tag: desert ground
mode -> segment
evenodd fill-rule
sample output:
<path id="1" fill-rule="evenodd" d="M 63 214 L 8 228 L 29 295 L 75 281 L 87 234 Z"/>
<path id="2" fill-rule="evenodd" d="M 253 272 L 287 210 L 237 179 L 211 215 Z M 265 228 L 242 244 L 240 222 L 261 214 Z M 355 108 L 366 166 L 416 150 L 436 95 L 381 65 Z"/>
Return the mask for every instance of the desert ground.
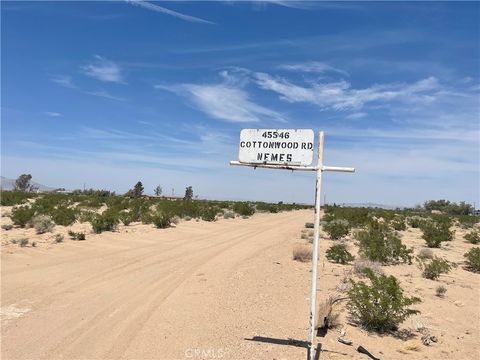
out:
<path id="1" fill-rule="evenodd" d="M 247 219 L 221 219 L 215 222 L 181 221 L 175 228 L 157 229 L 150 225 L 135 224 L 119 227 L 118 231 L 93 234 L 88 224 L 76 224 L 71 227 L 56 226 L 54 232 L 37 235 L 34 229 L 1 230 L 2 251 L 1 258 L 1 324 L 2 328 L 1 359 L 305 359 L 308 332 L 310 277 L 311 264 L 292 260 L 292 249 L 298 244 L 309 244 L 300 237 L 305 223 L 313 221 L 313 210 L 299 210 L 274 214 L 258 213 Z M 315 340 L 321 345 L 320 359 L 369 359 L 355 350 L 360 344 L 377 357 L 384 359 L 480 359 L 480 275 L 465 270 L 463 254 L 475 245 L 463 241 L 464 230 L 457 229 L 454 241 L 442 244 L 434 253 L 459 265 L 436 281 L 423 278 L 416 264 L 384 266 L 383 271 L 398 278 L 407 294 L 420 297 L 423 301 L 414 307 L 422 312 L 404 321 L 398 336 L 370 333 L 350 323 L 344 301 L 337 302 L 333 310 L 339 313 L 339 325 Z M 346 279 L 354 276 L 351 265 L 332 264 L 325 259 L 325 251 L 334 242 L 323 235 L 320 244 L 318 302 L 332 296 L 344 296 Z M 418 251 L 424 247 L 420 229 L 401 231 L 403 242 Z M 66 232 L 70 229 L 87 232 L 86 241 L 70 241 Z M 36 241 L 36 246 L 19 247 L 10 240 L 24 237 Z M 439 341 L 426 347 L 420 339 L 426 332 L 437 337 Z M 336 341 L 343 330 L 354 345 L 349 346 Z M 443 299 L 435 295 L 435 289 L 440 283 L 448 289 Z M 347 243 L 352 253 L 357 254 L 353 238 L 348 238 Z M 56 233 L 65 234 L 64 243 L 54 243 Z M 2 225 L 10 219 L 1 217 Z"/>

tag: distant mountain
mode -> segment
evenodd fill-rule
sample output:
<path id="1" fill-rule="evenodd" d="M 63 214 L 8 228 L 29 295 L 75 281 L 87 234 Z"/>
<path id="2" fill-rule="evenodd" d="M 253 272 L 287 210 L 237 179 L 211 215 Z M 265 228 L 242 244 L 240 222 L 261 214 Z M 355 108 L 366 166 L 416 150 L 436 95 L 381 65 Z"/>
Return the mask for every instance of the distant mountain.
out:
<path id="1" fill-rule="evenodd" d="M 400 209 L 406 208 L 403 206 L 398 206 L 381 204 L 373 203 L 340 203 L 336 205 L 338 205 L 344 207 L 355 207 L 362 208 L 360 207 L 369 208 L 379 208 L 383 209 L 392 210 L 399 208 Z M 333 204 L 328 204 L 331 205 Z"/>
<path id="2" fill-rule="evenodd" d="M 11 179 L 1 176 L 0 179 L 0 189 L 5 190 L 13 190 L 14 186 L 15 180 Z M 49 187 L 42 184 L 37 183 L 31 180 L 31 184 L 35 186 L 38 190 L 43 192 L 47 192 L 55 190 L 55 188 Z"/>

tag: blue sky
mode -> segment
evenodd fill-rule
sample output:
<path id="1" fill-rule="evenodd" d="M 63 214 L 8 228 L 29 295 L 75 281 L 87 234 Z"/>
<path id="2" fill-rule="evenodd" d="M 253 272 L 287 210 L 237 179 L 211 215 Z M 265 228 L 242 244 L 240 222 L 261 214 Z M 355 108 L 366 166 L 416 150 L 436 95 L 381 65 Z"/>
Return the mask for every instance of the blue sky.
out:
<path id="1" fill-rule="evenodd" d="M 2 2 L 2 92 L 1 105 L 2 175 L 13 179 L 22 173 L 31 173 L 36 181 L 49 186 L 70 188 L 95 187 L 124 192 L 140 179 L 149 193 L 159 183 L 167 194 L 182 194 L 189 184 L 200 197 L 313 203 L 315 174 L 231 167 L 227 163 L 238 158 L 238 139 L 241 128 L 310 128 L 326 132 L 325 164 L 357 167 L 356 174 L 325 173 L 324 188 L 327 202 L 370 202 L 398 205 L 414 205 L 429 199 L 463 200 L 480 204 L 479 135 L 480 48 L 479 43 L 480 4 L 452 2 L 297 2 L 279 1 L 247 2 L 232 1 L 200 2 Z"/>

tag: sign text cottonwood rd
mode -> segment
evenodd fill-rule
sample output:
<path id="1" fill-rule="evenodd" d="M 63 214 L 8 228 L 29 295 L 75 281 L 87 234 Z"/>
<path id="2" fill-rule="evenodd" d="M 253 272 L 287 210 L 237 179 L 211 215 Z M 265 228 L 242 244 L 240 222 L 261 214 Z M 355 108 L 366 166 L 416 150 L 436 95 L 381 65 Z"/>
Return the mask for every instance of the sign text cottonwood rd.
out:
<path id="1" fill-rule="evenodd" d="M 309 129 L 243 129 L 240 134 L 239 153 L 239 161 L 246 163 L 273 164 L 305 165 L 310 165 L 313 159 L 314 137 L 314 132 Z"/>

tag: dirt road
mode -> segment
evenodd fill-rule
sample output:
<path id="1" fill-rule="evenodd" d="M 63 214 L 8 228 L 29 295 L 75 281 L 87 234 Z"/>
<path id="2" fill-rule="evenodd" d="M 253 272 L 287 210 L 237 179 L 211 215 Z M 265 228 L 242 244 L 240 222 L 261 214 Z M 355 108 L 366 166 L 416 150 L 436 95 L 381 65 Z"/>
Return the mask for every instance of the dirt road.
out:
<path id="1" fill-rule="evenodd" d="M 143 225 L 130 226 L 118 233 L 88 234 L 86 242 L 69 241 L 44 248 L 4 248 L 2 254 L 2 359 L 303 359 L 306 355 L 302 346 L 283 345 L 290 338 L 305 340 L 308 333 L 309 265 L 291 261 L 291 251 L 305 222 L 313 219 L 312 211 L 297 211 L 273 215 L 259 214 L 250 219 L 222 220 L 216 223 L 196 222 L 181 222 L 176 229 L 159 230 Z"/>

